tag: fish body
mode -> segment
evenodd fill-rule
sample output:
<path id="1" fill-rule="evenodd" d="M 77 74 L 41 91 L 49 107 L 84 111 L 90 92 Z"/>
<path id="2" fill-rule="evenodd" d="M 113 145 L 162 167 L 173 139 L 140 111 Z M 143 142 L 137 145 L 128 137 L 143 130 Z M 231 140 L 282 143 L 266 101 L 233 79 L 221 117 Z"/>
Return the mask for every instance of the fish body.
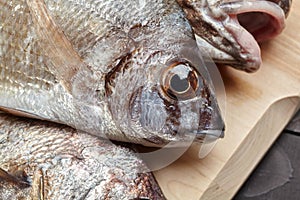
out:
<path id="1" fill-rule="evenodd" d="M 285 19 L 289 12 L 292 0 L 274 0 L 270 1 L 266 0 L 184 0 L 176 0 L 184 10 L 188 19 L 193 27 L 199 48 L 206 49 L 208 56 L 218 63 L 232 66 L 240 70 L 248 72 L 255 72 L 260 66 L 262 61 L 261 59 L 260 48 L 257 42 L 268 40 L 276 36 L 281 33 L 285 26 Z"/>
<path id="2" fill-rule="evenodd" d="M 190 25 L 179 5 L 173 0 L 140 1 L 102 0 L 85 0 L 81 1 L 69 0 L 28 0 L 0 0 L 0 17 L 1 21 L 0 32 L 0 106 L 2 110 L 18 115 L 62 123 L 94 135 L 120 141 L 137 143 L 149 146 L 163 146 L 171 142 L 183 142 L 195 139 L 201 142 L 205 136 L 219 137 L 224 132 L 224 123 L 215 96 L 211 80 L 205 68 L 205 63 L 201 57 Z"/>
<path id="3" fill-rule="evenodd" d="M 0 119 L 0 199 L 39 199 L 43 200 L 72 199 L 143 199 L 165 199 L 159 187 L 151 173 L 140 173 L 148 169 L 142 160 L 138 158 L 136 154 L 128 149 L 111 143 L 93 136 L 78 132 L 78 131 L 69 127 L 53 123 L 14 117 L 1 113 Z"/>

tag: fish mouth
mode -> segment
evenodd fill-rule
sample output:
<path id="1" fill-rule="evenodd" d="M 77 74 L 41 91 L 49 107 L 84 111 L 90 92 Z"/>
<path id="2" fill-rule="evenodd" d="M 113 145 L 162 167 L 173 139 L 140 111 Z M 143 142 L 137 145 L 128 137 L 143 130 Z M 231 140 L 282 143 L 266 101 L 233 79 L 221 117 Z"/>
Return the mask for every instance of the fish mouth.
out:
<path id="1" fill-rule="evenodd" d="M 260 42 L 274 38 L 282 32 L 285 26 L 285 19 L 288 13 L 290 5 L 290 1 L 288 0 L 279 1 L 279 3 L 268 1 L 249 0 L 245 1 L 239 1 L 222 3 L 220 6 L 221 10 L 229 16 L 229 20 L 223 23 L 225 27 L 241 48 L 240 54 L 246 55 L 244 58 L 245 62 L 242 70 L 249 72 L 253 72 L 257 70 L 261 64 L 261 60 L 260 49 L 258 42 Z M 232 66 L 239 68 L 242 66 L 236 66 Z M 278 4 L 281 2 L 285 2 L 286 3 Z"/>
<path id="2" fill-rule="evenodd" d="M 194 31 L 199 49 L 202 50 L 203 54 L 211 58 L 218 64 L 228 65 L 247 72 L 255 72 L 260 66 L 262 62 L 260 48 L 258 42 L 268 40 L 275 37 L 282 32 L 285 26 L 285 20 L 291 6 L 291 0 L 245 0 L 223 1 L 218 0 L 214 1 L 204 0 L 199 1 L 177 0 L 177 1 L 183 9 Z"/>
<path id="3" fill-rule="evenodd" d="M 283 9 L 277 4 L 271 1 L 265 1 L 250 0 L 246 1 L 228 2 L 220 5 L 221 9 L 229 15 L 232 19 L 236 20 L 237 25 L 241 25 L 238 27 L 243 29 L 251 34 L 254 38 L 258 42 L 271 39 L 275 37 L 282 32 L 285 26 L 285 19 L 286 15 Z M 235 34 L 239 41 L 246 38 L 241 38 L 239 39 L 237 34 Z"/>

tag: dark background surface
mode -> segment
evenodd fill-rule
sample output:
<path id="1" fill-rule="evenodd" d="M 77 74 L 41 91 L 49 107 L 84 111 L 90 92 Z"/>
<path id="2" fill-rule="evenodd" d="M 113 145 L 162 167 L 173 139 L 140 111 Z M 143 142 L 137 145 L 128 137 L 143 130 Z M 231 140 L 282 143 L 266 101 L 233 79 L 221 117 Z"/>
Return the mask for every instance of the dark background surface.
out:
<path id="1" fill-rule="evenodd" d="M 291 121 L 270 149 L 242 187 L 238 192 L 234 198 L 234 200 L 300 200 L 300 110 Z"/>

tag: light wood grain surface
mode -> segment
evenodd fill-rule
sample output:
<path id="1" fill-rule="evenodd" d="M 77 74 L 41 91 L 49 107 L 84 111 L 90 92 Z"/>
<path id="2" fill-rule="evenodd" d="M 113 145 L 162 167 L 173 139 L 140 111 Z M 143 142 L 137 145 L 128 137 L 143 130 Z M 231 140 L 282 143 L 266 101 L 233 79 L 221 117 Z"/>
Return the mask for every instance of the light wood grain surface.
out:
<path id="1" fill-rule="evenodd" d="M 287 21 L 286 28 L 280 36 L 273 40 L 265 43 L 261 45 L 262 50 L 263 64 L 260 70 L 254 74 L 248 74 L 229 68 L 222 69 L 221 73 L 224 80 L 226 91 L 226 122 L 227 128 L 224 139 L 220 140 L 209 156 L 200 161 L 197 156 L 198 153 L 196 148 L 192 148 L 186 152 L 178 161 L 165 168 L 154 173 L 166 197 L 171 200 L 176 199 L 186 199 L 190 200 L 197 199 L 221 199 L 219 200 L 231 199 L 266 152 L 278 136 L 300 105 L 300 1 L 293 1 L 292 11 Z"/>
<path id="2" fill-rule="evenodd" d="M 300 196 L 300 192 L 299 188 L 300 182 L 300 144 L 300 109 L 296 116 L 290 121 L 288 125 L 279 137 L 256 167 L 254 171 L 234 197 L 234 200 L 298 200 Z"/>

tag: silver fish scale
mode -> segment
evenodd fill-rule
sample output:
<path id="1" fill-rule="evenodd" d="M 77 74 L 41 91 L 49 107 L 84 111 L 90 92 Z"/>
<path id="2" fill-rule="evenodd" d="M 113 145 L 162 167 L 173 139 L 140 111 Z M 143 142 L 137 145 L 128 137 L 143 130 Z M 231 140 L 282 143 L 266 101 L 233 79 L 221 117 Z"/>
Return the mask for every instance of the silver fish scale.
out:
<path id="1" fill-rule="evenodd" d="M 70 128 L 53 124 L 30 120 L 24 120 L 2 114 L 0 114 L 0 168 L 9 172 L 24 171 L 32 187 L 24 189 L 13 190 L 9 183 L 3 184 L 0 178 L 0 199 L 17 199 L 23 196 L 26 199 L 38 199 L 38 192 L 34 194 L 34 188 L 43 185 L 45 199 L 71 199 L 132 199 L 140 197 L 145 197 L 163 199 L 162 195 L 158 197 L 159 191 L 154 191 L 151 185 L 157 183 L 148 181 L 153 181 L 150 173 L 140 174 L 138 170 L 146 169 L 145 164 L 128 149 L 116 146 L 107 142 L 85 134 L 81 134 Z"/>
<path id="2" fill-rule="evenodd" d="M 22 0 L 8 1 L 0 0 L 0 17 L 1 21 L 0 32 L 0 96 L 0 104 L 5 107 L 10 107 L 27 111 L 32 113 L 40 118 L 46 118 L 55 121 L 63 120 L 67 121 L 71 124 L 77 124 L 72 118 L 75 112 L 84 112 L 79 115 L 83 116 L 86 112 L 84 109 L 77 111 L 72 103 L 73 99 L 64 86 L 59 82 L 58 78 L 51 69 L 56 67 L 52 61 L 53 58 L 47 55 L 47 47 L 51 48 L 50 44 L 40 38 L 37 30 L 32 20 L 32 14 L 26 0 Z M 104 129 L 115 131 L 110 122 L 108 120 L 106 125 L 100 126 Z M 85 120 L 79 119 L 84 124 L 89 125 Z M 101 123 L 101 120 L 97 120 L 97 123 Z M 102 111 L 102 113 L 107 113 L 107 111 Z M 107 110 L 104 105 L 104 110 Z"/>
<path id="3" fill-rule="evenodd" d="M 145 5 L 141 5 L 138 1 L 122 1 L 124 2 L 108 0 L 110 1 L 97 0 L 95 1 L 89 0 L 83 1 L 69 0 L 64 1 L 45 1 L 53 16 L 58 20 L 60 27 L 64 30 L 67 36 L 74 36 L 81 37 L 76 34 L 75 36 L 74 30 L 81 30 L 90 32 L 100 37 L 104 35 L 108 35 L 107 30 L 114 28 L 116 29 L 127 30 L 131 29 L 134 25 L 147 23 L 156 18 L 154 10 L 159 10 L 163 13 L 167 11 L 161 1 L 145 2 Z M 149 7 L 151 3 L 153 10 L 145 9 Z M 132 12 L 127 12 L 130 7 Z"/>
<path id="4" fill-rule="evenodd" d="M 106 73 L 110 70 L 110 67 L 115 59 L 136 48 L 138 44 L 135 43 L 142 41 L 151 43 L 153 38 L 160 39 L 165 37 L 154 37 L 158 34 L 171 36 L 173 31 L 176 38 L 179 32 L 186 34 L 190 34 L 191 39 L 193 37 L 190 31 L 190 27 L 183 14 L 180 16 L 176 10 L 178 7 L 174 2 L 168 3 L 169 0 L 143 1 L 133 0 L 135 1 L 119 1 L 111 0 L 107 1 L 99 0 L 87 0 L 83 1 L 77 0 L 59 0 L 57 1 L 45 0 L 50 15 L 54 18 L 55 22 L 64 33 L 82 59 L 96 70 Z M 151 26 L 157 33 L 149 34 L 143 34 L 143 28 L 137 28 L 141 26 L 147 26 L 147 31 L 151 30 Z M 172 13 L 176 13 L 171 21 L 164 18 L 172 17 Z M 98 52 L 104 52 L 100 60 Z M 158 23 L 163 29 L 157 30 Z M 163 24 L 166 21 L 174 24 Z M 164 39 L 159 43 L 164 44 Z M 176 30 L 172 30 L 175 26 Z M 168 4 L 171 6 L 164 6 Z"/>
<path id="5" fill-rule="evenodd" d="M 86 54 L 86 50 L 94 46 L 97 42 L 97 38 L 101 38 L 105 34 L 107 29 L 108 23 L 104 21 L 100 18 L 96 12 L 92 12 L 87 10 L 88 8 L 92 9 L 90 2 L 81 3 L 78 1 L 45 1 L 48 7 L 50 12 L 55 20 L 59 25 L 62 30 L 64 30 L 64 33 L 71 42 L 80 55 L 83 56 Z M 96 4 L 96 0 L 94 3 Z"/>
<path id="6" fill-rule="evenodd" d="M 9 1 L 9 2 L 1 0 L 0 3 L 0 15 L 1 25 L 0 29 L 1 33 L 0 38 L 0 83 L 1 81 L 0 87 L 5 87 L 5 90 L 10 90 L 14 88 L 13 92 L 22 88 L 22 89 L 29 88 L 34 90 L 42 88 L 49 91 L 56 82 L 55 76 L 49 71 L 48 67 L 52 63 L 43 55 L 41 55 L 41 49 L 39 45 L 31 19 L 29 10 L 24 1 Z M 6 18 L 8 10 L 10 13 L 10 17 Z M 14 75 L 14 79 L 10 78 Z"/>

